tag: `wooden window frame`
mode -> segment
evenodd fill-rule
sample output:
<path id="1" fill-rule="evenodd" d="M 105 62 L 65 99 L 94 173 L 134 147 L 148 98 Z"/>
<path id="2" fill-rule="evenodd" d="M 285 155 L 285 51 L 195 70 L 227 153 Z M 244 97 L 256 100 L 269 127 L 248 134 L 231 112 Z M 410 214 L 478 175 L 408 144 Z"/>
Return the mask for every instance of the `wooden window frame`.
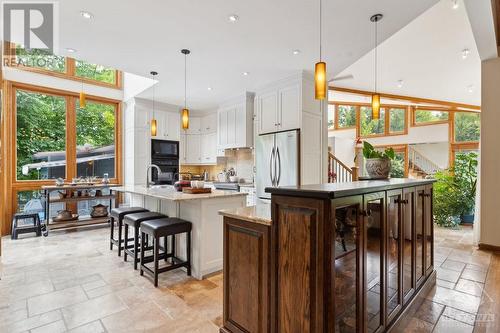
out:
<path id="1" fill-rule="evenodd" d="M 363 139 L 374 138 L 386 137 L 406 135 L 408 134 L 408 106 L 404 105 L 399 105 L 385 104 L 380 106 L 381 109 L 385 109 L 384 116 L 384 134 L 362 135 L 361 132 L 361 107 L 371 107 L 371 105 L 365 103 L 358 106 L 358 116 L 356 130 L 356 136 Z M 390 109 L 404 109 L 405 113 L 404 120 L 405 118 L 404 126 L 404 130 L 400 132 L 396 132 L 392 133 L 390 131 Z"/>
<path id="2" fill-rule="evenodd" d="M 475 144 L 479 144 L 479 141 L 456 141 L 455 138 L 455 131 L 456 133 L 455 126 L 455 117 L 456 113 L 478 113 L 480 118 L 481 117 L 481 113 L 479 112 L 465 111 L 452 111 L 450 115 L 449 136 L 449 142 L 453 144 L 466 144 L 470 143 Z"/>
<path id="3" fill-rule="evenodd" d="M 443 124 L 448 124 L 450 123 L 450 119 L 452 116 L 453 110 L 447 109 L 449 108 L 435 107 L 411 107 L 411 127 L 420 127 L 436 125 Z M 418 123 L 416 120 L 416 112 L 419 111 L 428 111 L 433 112 L 431 111 L 447 112 L 448 114 L 448 119 L 446 120 L 441 120 L 424 122 Z"/>
<path id="4" fill-rule="evenodd" d="M 449 167 L 453 167 L 453 166 L 455 162 L 455 153 L 458 152 L 465 150 L 480 150 L 480 146 L 479 142 L 466 142 L 464 143 L 450 143 L 449 154 Z"/>
<path id="5" fill-rule="evenodd" d="M 329 131 L 345 130 L 349 130 L 356 129 L 358 120 L 359 106 L 355 105 L 351 103 L 338 103 L 334 104 L 330 104 L 334 106 L 334 128 L 332 129 L 329 128 Z M 339 118 L 338 107 L 341 106 L 354 107 L 355 109 L 355 118 L 356 118 L 354 126 L 346 127 L 340 127 L 339 124 Z"/>
<path id="6" fill-rule="evenodd" d="M 58 72 L 36 67 L 25 66 L 21 64 L 17 64 L 15 49 L 15 43 L 5 42 L 3 57 L 3 65 L 9 67 L 31 72 L 79 82 L 109 88 L 123 90 L 123 75 L 122 71 L 115 69 L 115 83 L 110 83 L 104 82 L 82 77 L 76 75 L 76 59 L 69 57 L 64 57 L 66 65 L 65 68 L 65 72 Z"/>
<path id="7" fill-rule="evenodd" d="M 0 189 L 7 195 L 1 196 L 3 213 L 0 217 L 4 222 L 1 226 L 0 234 L 9 234 L 11 225 L 5 221 L 10 221 L 12 215 L 17 209 L 17 193 L 21 191 L 40 190 L 42 185 L 53 185 L 55 180 L 17 180 L 17 117 L 16 94 L 17 90 L 66 97 L 66 174 L 65 181 L 69 181 L 76 176 L 77 171 L 76 154 L 76 99 L 80 97 L 78 93 L 11 81 L 4 81 L 2 87 L 3 98 L 2 102 L 1 137 L 2 145 L 0 153 L 2 157 L 1 161 L 2 179 L 0 179 Z M 113 183 L 121 184 L 123 175 L 122 134 L 122 108 L 121 101 L 87 94 L 88 101 L 115 105 L 115 177 L 109 180 Z"/>

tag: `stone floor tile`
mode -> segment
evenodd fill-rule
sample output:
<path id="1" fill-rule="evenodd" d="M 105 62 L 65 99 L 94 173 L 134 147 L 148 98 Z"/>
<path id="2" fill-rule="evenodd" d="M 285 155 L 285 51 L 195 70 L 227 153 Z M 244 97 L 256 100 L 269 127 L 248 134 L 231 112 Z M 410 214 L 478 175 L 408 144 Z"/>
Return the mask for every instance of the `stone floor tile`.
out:
<path id="1" fill-rule="evenodd" d="M 473 326 L 464 323 L 442 315 L 435 327 L 433 332 L 438 333 L 472 333 L 474 328 Z"/>
<path id="2" fill-rule="evenodd" d="M 70 333 L 102 333 L 106 332 L 100 320 L 95 321 L 75 328 L 67 332 Z"/>
<path id="3" fill-rule="evenodd" d="M 466 264 L 462 262 L 458 261 L 451 260 L 447 259 L 442 263 L 440 267 L 460 272 L 465 268 Z"/>
<path id="4" fill-rule="evenodd" d="M 454 283 L 455 283 L 459 280 L 461 272 L 440 267 L 436 269 L 437 273 L 437 278 Z"/>
<path id="5" fill-rule="evenodd" d="M 135 307 L 132 309 L 127 309 L 104 318 L 101 321 L 108 332 L 142 331 L 150 330 L 170 324 L 174 322 L 174 320 L 170 318 L 154 304 L 144 304 L 139 307 Z"/>
<path id="6" fill-rule="evenodd" d="M 436 285 L 439 286 L 450 289 L 454 289 L 455 287 L 455 283 L 439 279 L 436 279 Z"/>
<path id="7" fill-rule="evenodd" d="M 470 280 L 482 283 L 484 283 L 486 279 L 486 272 L 478 271 L 469 269 L 465 269 L 462 273 L 461 278 Z"/>
<path id="8" fill-rule="evenodd" d="M 59 320 L 59 321 L 54 322 L 31 330 L 30 333 L 59 333 L 66 332 L 66 328 L 63 320 Z"/>
<path id="9" fill-rule="evenodd" d="M 427 295 L 427 299 L 441 304 L 449 306 L 471 313 L 477 313 L 478 308 L 480 303 L 480 297 L 474 296 L 464 293 L 457 291 L 437 286 Z"/>
<path id="10" fill-rule="evenodd" d="M 428 333 L 432 332 L 434 325 L 426 321 L 421 320 L 417 318 L 411 318 L 407 326 L 404 330 L 405 333 Z"/>
<path id="11" fill-rule="evenodd" d="M 435 325 L 438 320 L 445 307 L 446 306 L 427 300 L 425 300 L 416 312 L 414 316 L 414 317 L 432 324 Z"/>
<path id="12" fill-rule="evenodd" d="M 484 288 L 484 284 L 482 283 L 470 280 L 460 278 L 455 287 L 455 290 L 467 293 L 476 296 L 481 296 L 482 292 Z"/>
<path id="13" fill-rule="evenodd" d="M 28 310 L 29 316 L 35 315 L 62 308 L 71 305 L 85 301 L 88 299 L 86 295 L 81 286 L 77 286 L 57 291 L 34 297 L 28 299 Z"/>
<path id="14" fill-rule="evenodd" d="M 24 320 L 17 321 L 10 323 L 0 323 L 0 332 L 5 332 L 12 333 L 23 332 L 52 323 L 58 321 L 62 319 L 61 313 L 58 309 L 54 311 L 48 312 L 43 314 L 23 319 Z"/>
<path id="15" fill-rule="evenodd" d="M 444 310 L 442 315 L 467 324 L 473 326 L 475 321 L 476 315 L 459 310 L 448 306 Z"/>

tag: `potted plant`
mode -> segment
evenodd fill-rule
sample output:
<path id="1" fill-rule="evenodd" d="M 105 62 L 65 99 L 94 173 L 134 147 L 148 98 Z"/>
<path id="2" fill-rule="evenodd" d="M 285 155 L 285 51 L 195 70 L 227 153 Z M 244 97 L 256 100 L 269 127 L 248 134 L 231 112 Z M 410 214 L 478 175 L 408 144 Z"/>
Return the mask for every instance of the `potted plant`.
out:
<path id="1" fill-rule="evenodd" d="M 375 179 L 388 179 L 391 169 L 391 162 L 395 157 L 395 153 L 393 148 L 386 148 L 383 152 L 375 150 L 375 149 L 369 142 L 365 141 L 363 143 L 363 155 L 366 161 L 366 170 L 370 178 Z"/>

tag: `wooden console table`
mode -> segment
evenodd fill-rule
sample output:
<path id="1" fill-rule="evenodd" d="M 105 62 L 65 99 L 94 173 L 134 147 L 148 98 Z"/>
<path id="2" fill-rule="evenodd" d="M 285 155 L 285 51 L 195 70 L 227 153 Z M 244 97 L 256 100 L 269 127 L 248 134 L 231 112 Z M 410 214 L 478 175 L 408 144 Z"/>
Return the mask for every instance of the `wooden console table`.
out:
<path id="1" fill-rule="evenodd" d="M 121 186 L 118 184 L 96 184 L 92 185 L 86 184 L 79 184 L 77 185 L 64 185 L 60 186 L 54 185 L 42 186 L 42 190 L 44 191 L 45 203 L 45 222 L 48 230 L 53 230 L 68 229 L 99 224 L 109 223 L 109 212 L 113 206 L 113 199 L 116 207 L 117 203 L 116 196 L 111 187 Z M 90 216 L 80 217 L 76 220 L 54 222 L 50 217 L 50 203 L 77 203 L 83 201 L 89 201 L 91 200 L 109 200 L 108 216 L 104 217 L 98 217 L 94 218 Z M 74 192 L 86 190 L 86 191 L 105 190 L 109 190 L 109 194 L 98 196 L 73 196 Z M 51 199 L 50 194 L 55 191 L 66 192 L 67 197 L 56 199 Z"/>
<path id="2" fill-rule="evenodd" d="M 385 181 L 362 181 L 347 183 L 315 185 L 287 188 L 269 188 L 265 190 L 272 193 L 270 212 L 266 215 L 262 207 L 220 212 L 224 217 L 224 298 L 223 333 L 260 332 L 284 333 L 383 332 L 405 328 L 409 315 L 422 301 L 425 294 L 435 283 L 433 221 L 432 208 L 433 180 L 392 179 Z"/>

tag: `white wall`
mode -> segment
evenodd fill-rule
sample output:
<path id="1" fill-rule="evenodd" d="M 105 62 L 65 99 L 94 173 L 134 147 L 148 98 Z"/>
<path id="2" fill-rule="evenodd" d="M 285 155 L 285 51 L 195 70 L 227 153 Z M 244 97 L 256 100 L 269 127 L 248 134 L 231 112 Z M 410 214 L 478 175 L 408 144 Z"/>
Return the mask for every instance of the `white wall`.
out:
<path id="1" fill-rule="evenodd" d="M 500 122 L 500 111 L 499 113 L 500 97 L 499 91 L 500 83 L 500 57 L 482 62 L 482 98 L 480 160 L 480 230 L 479 243 L 496 246 L 500 246 L 500 224 L 498 220 L 498 209 L 499 203 L 498 194 L 500 187 L 500 150 L 499 146 L 500 140 L 500 132 L 497 127 Z"/>
<path id="2" fill-rule="evenodd" d="M 439 142 L 437 143 L 432 143 L 418 144 L 412 145 L 412 149 L 413 148 L 422 155 L 430 160 L 436 164 L 442 169 L 448 168 L 449 160 L 449 142 Z"/>

